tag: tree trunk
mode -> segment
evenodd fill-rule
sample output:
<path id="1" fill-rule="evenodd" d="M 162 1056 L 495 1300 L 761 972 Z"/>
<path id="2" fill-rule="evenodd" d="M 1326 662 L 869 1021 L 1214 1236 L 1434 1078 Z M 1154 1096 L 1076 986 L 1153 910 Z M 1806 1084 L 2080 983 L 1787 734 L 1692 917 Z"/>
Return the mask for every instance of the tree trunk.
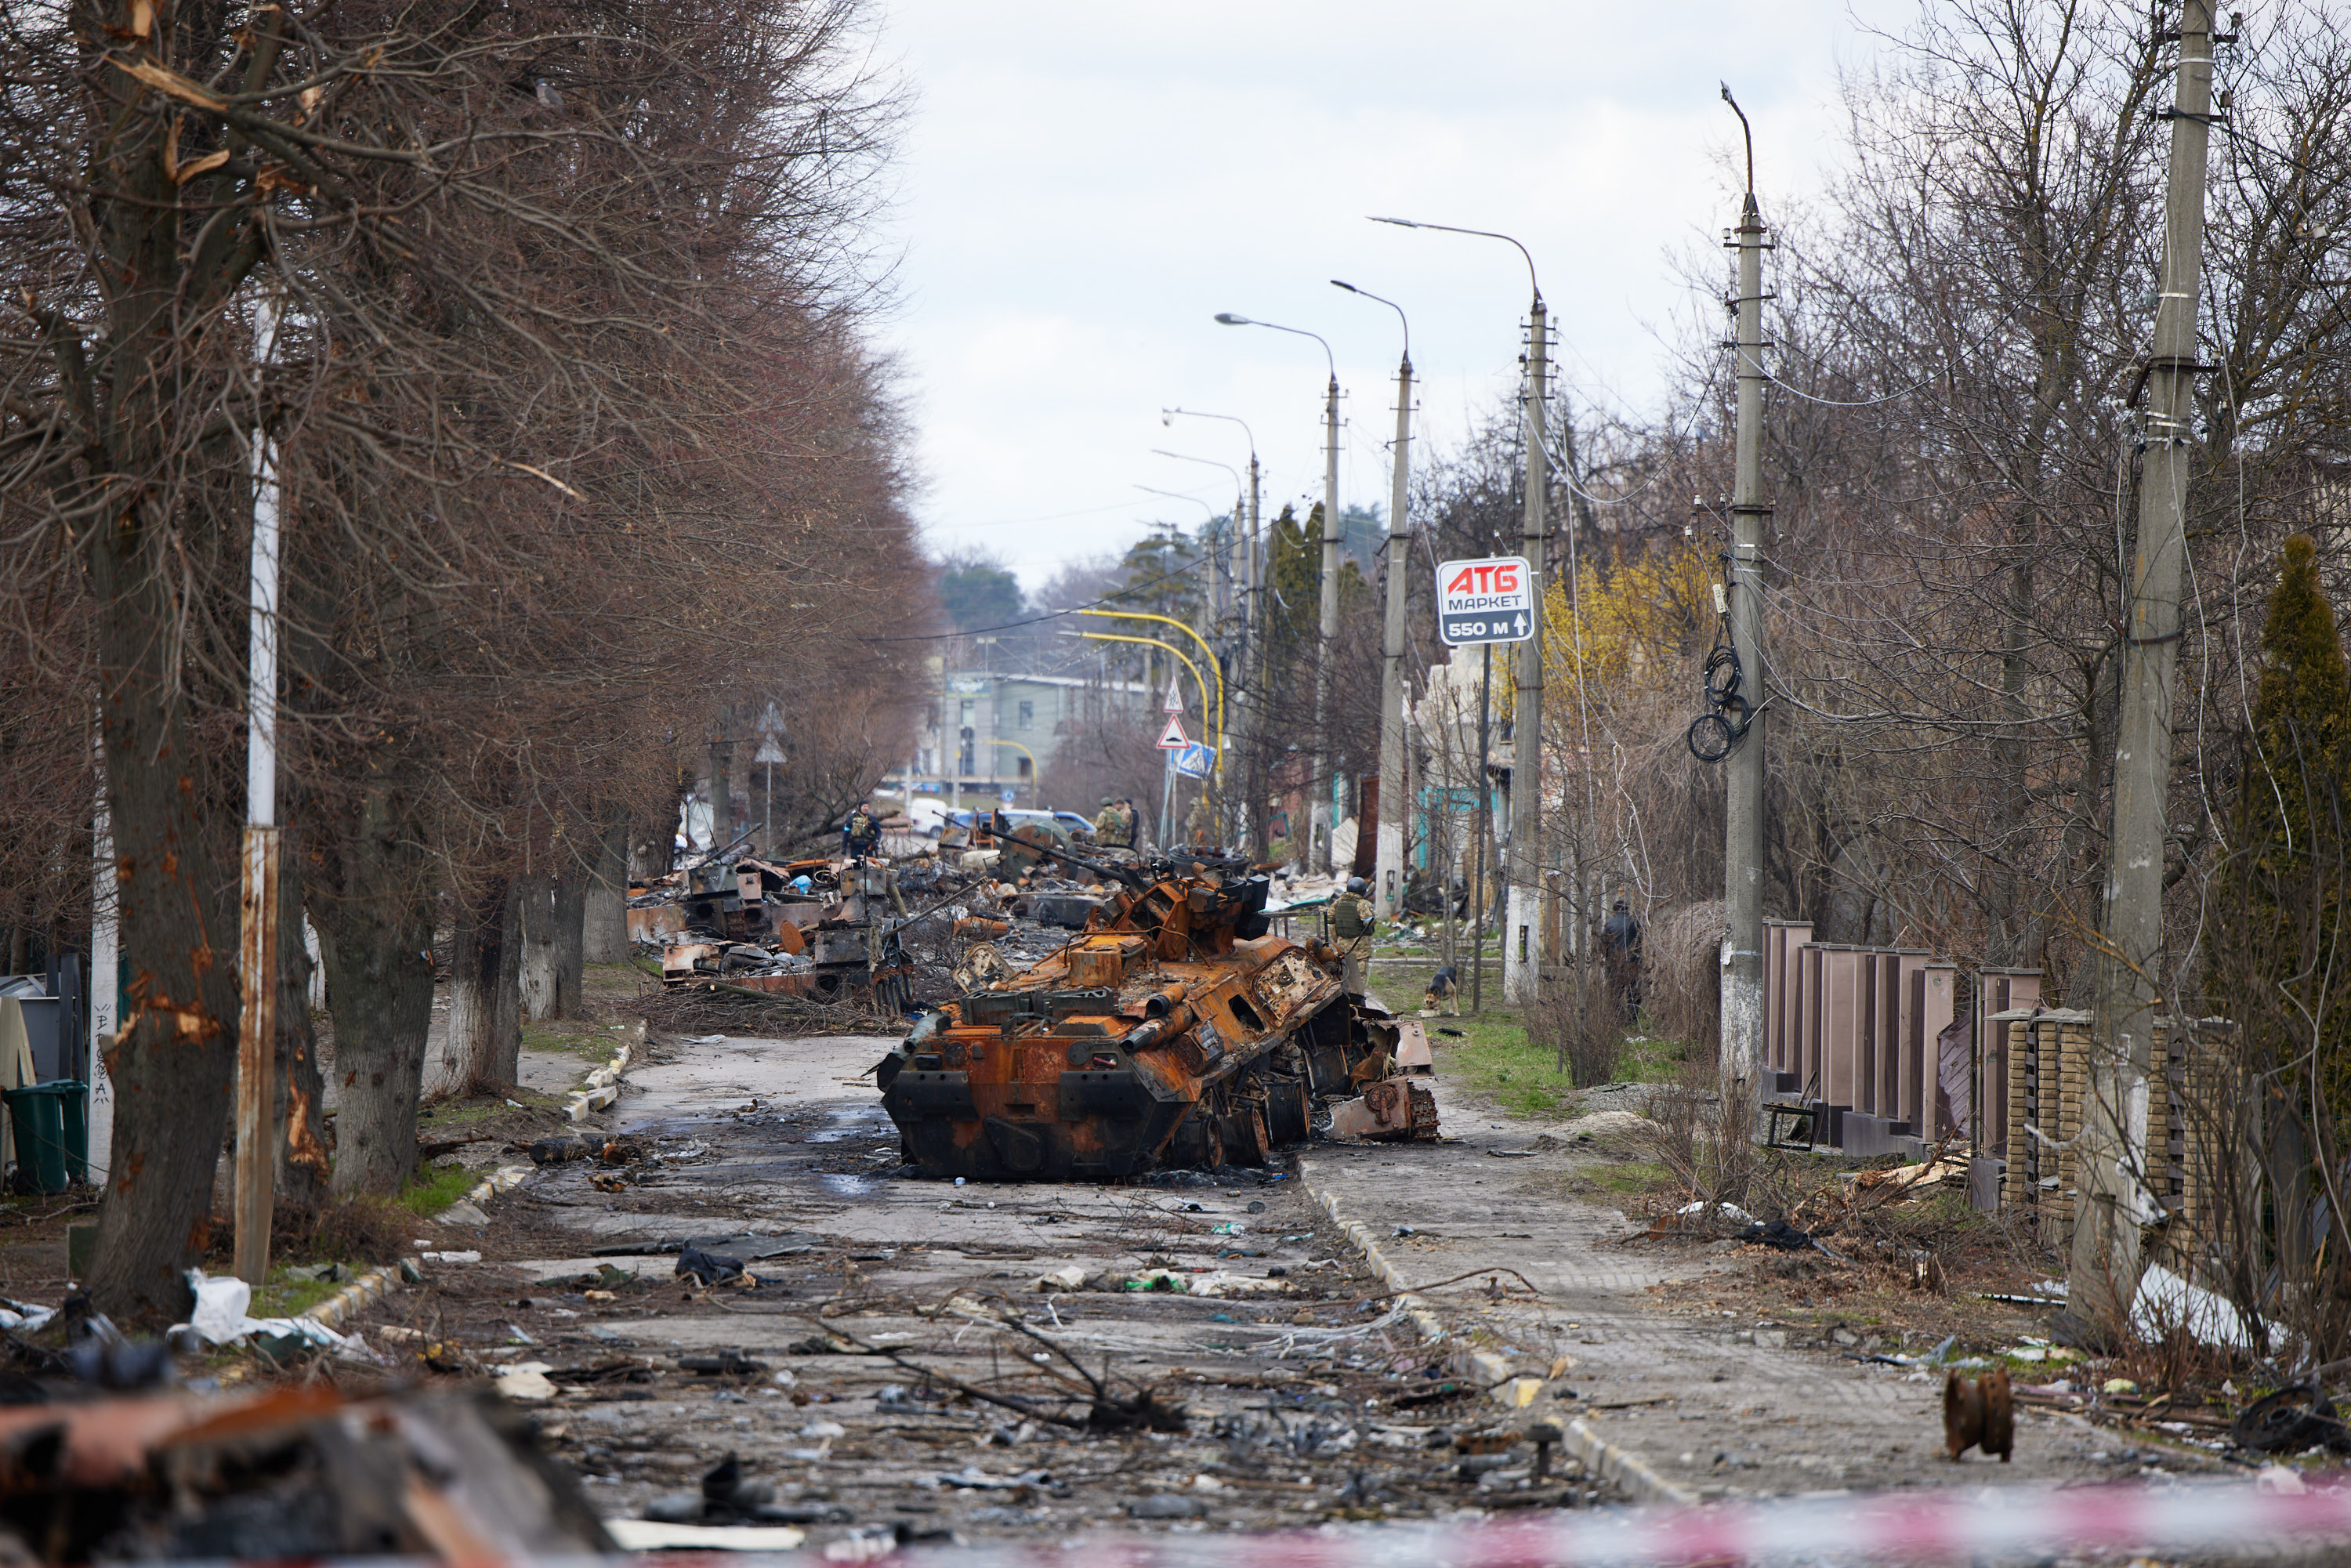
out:
<path id="1" fill-rule="evenodd" d="M 628 865 L 630 836 L 627 819 L 618 816 L 607 828 L 601 845 L 598 862 L 586 887 L 582 918 L 582 964 L 609 964 L 625 962 L 629 952 L 627 927 Z"/>
<path id="2" fill-rule="evenodd" d="M 349 834 L 324 863 L 320 881 L 333 880 L 341 896 L 319 898 L 315 913 L 328 973 L 340 1095 L 332 1191 L 339 1197 L 395 1194 L 414 1169 L 417 1113 L 434 995 L 432 961 L 433 908 L 419 828 L 402 811 L 402 798 L 386 787 L 368 790 Z"/>
<path id="3" fill-rule="evenodd" d="M 519 1003 L 522 1019 L 537 1022 L 560 1016 L 558 973 L 558 935 L 552 891 L 544 873 L 526 876 L 517 882 L 517 910 L 520 938 Z"/>
<path id="4" fill-rule="evenodd" d="M 578 1019 L 581 1014 L 581 991 L 583 977 L 586 907 L 592 871 L 573 859 L 568 860 L 554 886 L 552 904 L 553 1009 L 549 1016 L 556 1019 Z"/>
<path id="5" fill-rule="evenodd" d="M 277 1205 L 314 1211 L 327 1197 L 333 1163 L 324 1119 L 323 1085 L 310 1008 L 311 969 L 304 932 L 302 883 L 293 832 L 281 832 L 279 883 L 280 898 L 276 1051 L 277 1085 L 273 1134 L 274 1192 Z"/>
<path id="6" fill-rule="evenodd" d="M 191 1299 L 183 1271 L 204 1256 L 236 1057 L 238 872 L 229 825 L 242 819 L 222 768 L 193 735 L 162 628 L 174 623 L 160 563 L 130 559 L 143 530 L 131 525 L 137 507 L 120 528 L 95 529 L 93 585 L 99 601 L 99 689 L 127 1005 L 124 1027 L 103 1054 L 116 1098 L 109 1172 L 89 1282 L 92 1301 L 122 1326 L 167 1324 L 185 1318 Z"/>
<path id="7" fill-rule="evenodd" d="M 230 565 L 246 548 L 252 518 L 249 475 L 236 443 L 198 434 L 220 396 L 201 349 L 259 251 L 234 204 L 192 245 L 173 171 L 178 122 L 155 111 L 127 62 L 167 47 L 174 30 L 132 18 L 131 6 L 76 7 L 70 24 L 118 53 L 87 49 L 79 112 L 91 184 L 70 197 L 88 249 L 82 273 L 96 321 L 72 324 L 41 308 L 57 371 L 57 404 L 78 448 L 71 472 L 55 470 L 92 519 L 80 535 L 116 871 L 126 1018 L 104 1057 L 116 1098 L 110 1166 L 88 1285 L 95 1305 L 124 1328 L 164 1325 L 184 1317 L 192 1301 L 183 1271 L 204 1253 L 236 1054 L 240 803 L 235 734 L 203 718 L 240 709 L 244 659 L 243 573 Z"/>
<path id="8" fill-rule="evenodd" d="M 512 1088 L 518 1075 L 520 938 L 517 925 L 521 902 L 513 880 L 500 878 L 458 904 L 458 922 L 455 938 L 455 967 L 444 1060 L 454 1082 L 465 1091 Z"/>

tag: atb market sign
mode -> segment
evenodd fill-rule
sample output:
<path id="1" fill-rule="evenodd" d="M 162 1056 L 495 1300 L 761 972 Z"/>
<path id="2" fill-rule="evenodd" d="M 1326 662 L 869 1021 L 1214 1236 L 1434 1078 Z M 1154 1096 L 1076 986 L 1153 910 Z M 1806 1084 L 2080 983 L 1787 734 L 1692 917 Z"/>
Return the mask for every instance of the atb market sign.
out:
<path id="1" fill-rule="evenodd" d="M 1439 564 L 1436 576 L 1437 615 L 1441 640 L 1449 646 L 1470 646 L 1522 642 L 1533 636 L 1535 624 L 1531 570 L 1525 558 L 1510 557 L 1450 560 Z"/>

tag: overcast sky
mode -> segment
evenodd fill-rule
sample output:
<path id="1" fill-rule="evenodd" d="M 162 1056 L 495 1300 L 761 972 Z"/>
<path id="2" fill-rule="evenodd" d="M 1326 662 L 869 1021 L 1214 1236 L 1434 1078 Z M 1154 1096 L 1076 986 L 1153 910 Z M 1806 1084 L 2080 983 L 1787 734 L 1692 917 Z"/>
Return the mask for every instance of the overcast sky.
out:
<path id="1" fill-rule="evenodd" d="M 1218 469 L 1153 455 L 1155 446 L 1243 465 L 1249 444 L 1234 425 L 1160 415 L 1170 404 L 1244 417 L 1266 469 L 1265 512 L 1321 489 L 1323 353 L 1310 340 L 1212 321 L 1223 310 L 1311 329 L 1330 340 L 1343 392 L 1343 502 L 1384 503 L 1399 335 L 1394 312 L 1330 287 L 1339 277 L 1396 300 L 1410 314 L 1423 427 L 1441 444 L 1513 389 L 1528 279 L 1518 253 L 1498 242 L 1376 225 L 1365 214 L 1392 214 L 1512 233 L 1533 252 L 1573 393 L 1640 411 L 1655 403 L 1672 315 L 1690 306 L 1668 259 L 1731 222 L 1737 124 L 1717 92 L 1726 78 L 1756 124 L 1758 183 L 1768 219 L 1776 198 L 1810 196 L 1834 172 L 1842 122 L 1837 75 L 1877 52 L 1869 26 L 1900 26 L 1914 0 L 1782 0 L 1762 6 L 1687 0 L 1632 4 L 1262 0 L 1143 6 L 1105 0 L 882 0 L 877 55 L 914 95 L 895 177 L 896 306 L 883 334 L 906 368 L 925 486 L 915 508 L 934 552 L 967 546 L 998 553 L 1033 588 L 1069 558 L 1123 549 L 1156 519 L 1197 525 L 1202 506 L 1146 494 L 1145 486 L 1228 507 L 1235 484 Z"/>

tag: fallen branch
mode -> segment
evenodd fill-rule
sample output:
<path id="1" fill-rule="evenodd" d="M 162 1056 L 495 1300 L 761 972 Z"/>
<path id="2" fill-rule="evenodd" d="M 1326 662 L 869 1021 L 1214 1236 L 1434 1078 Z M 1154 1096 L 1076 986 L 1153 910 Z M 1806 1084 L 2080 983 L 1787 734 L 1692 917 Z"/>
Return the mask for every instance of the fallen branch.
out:
<path id="1" fill-rule="evenodd" d="M 906 1371 L 939 1383 L 968 1397 L 1069 1429 L 1101 1433 L 1142 1430 L 1174 1432 L 1186 1430 L 1189 1417 L 1181 1406 L 1165 1404 L 1158 1398 L 1156 1386 L 1140 1387 L 1133 1396 L 1120 1396 L 1107 1385 L 1108 1365 L 1102 1379 L 1088 1372 L 1067 1348 L 1017 1320 L 992 1313 L 982 1317 L 966 1313 L 966 1317 L 1023 1334 L 1073 1367 L 1084 1386 L 1083 1394 L 1073 1388 L 1071 1396 L 1086 1400 L 1089 1408 L 1082 1417 L 1050 1410 L 1040 1399 L 987 1390 L 914 1361 L 889 1346 L 869 1343 L 819 1318 L 823 1332 L 869 1354 L 878 1355 Z M 1045 1375 L 1067 1385 L 1067 1376 L 1041 1367 Z"/>
<path id="2" fill-rule="evenodd" d="M 1387 1299 L 1408 1291 L 1431 1291 L 1480 1277 L 1493 1277 L 1506 1274 L 1516 1280 L 1531 1295 L 1539 1301 L 1542 1299 L 1541 1291 L 1514 1269 L 1504 1267 L 1489 1267 L 1473 1270 L 1441 1281 L 1421 1285 L 1393 1287 L 1387 1291 L 1358 1299 L 1358 1304 Z"/>

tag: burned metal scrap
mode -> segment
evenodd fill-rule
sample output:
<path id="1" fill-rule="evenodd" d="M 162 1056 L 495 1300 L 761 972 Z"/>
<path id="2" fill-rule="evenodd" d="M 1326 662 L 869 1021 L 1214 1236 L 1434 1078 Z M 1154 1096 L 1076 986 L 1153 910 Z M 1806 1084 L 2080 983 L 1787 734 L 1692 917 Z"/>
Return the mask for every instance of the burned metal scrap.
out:
<path id="1" fill-rule="evenodd" d="M 614 1545 L 569 1471 L 543 1454 L 520 1415 L 487 1395 L 427 1391 L 350 1402 L 329 1386 L 311 1385 L 225 1396 L 164 1391 L 85 1402 L 23 1406 L 0 1412 L 0 1552 L 11 1562 L 269 1560 L 389 1555 L 482 1563 L 611 1552 Z"/>
<path id="2" fill-rule="evenodd" d="M 879 1004 L 894 1010 L 904 1004 L 908 964 L 886 914 L 892 903 L 904 909 L 893 869 L 865 860 L 841 866 L 821 857 L 776 864 L 745 854 L 730 860 L 715 855 L 664 879 L 665 898 L 631 901 L 632 917 L 640 906 L 674 911 L 668 923 L 654 923 L 663 936 L 663 981 L 672 988 L 717 983 L 735 989 L 830 1000 L 848 991 L 872 991 Z"/>
<path id="3" fill-rule="evenodd" d="M 1378 1092 L 1380 1109 L 1356 1136 L 1433 1137 L 1437 1114 L 1430 1092 L 1399 1075 L 1396 1023 L 1380 1009 L 1343 994 L 1337 950 L 1271 934 L 1266 880 L 1239 862 L 1142 866 L 1084 859 L 1065 849 L 1060 856 L 1122 885 L 1058 951 L 1018 974 L 967 991 L 927 1013 L 876 1071 L 885 1109 L 900 1130 L 906 1157 L 930 1174 L 1003 1178 L 1125 1177 L 1164 1166 L 1263 1165 L 1272 1149 L 1311 1138 L 1327 1103 Z"/>

